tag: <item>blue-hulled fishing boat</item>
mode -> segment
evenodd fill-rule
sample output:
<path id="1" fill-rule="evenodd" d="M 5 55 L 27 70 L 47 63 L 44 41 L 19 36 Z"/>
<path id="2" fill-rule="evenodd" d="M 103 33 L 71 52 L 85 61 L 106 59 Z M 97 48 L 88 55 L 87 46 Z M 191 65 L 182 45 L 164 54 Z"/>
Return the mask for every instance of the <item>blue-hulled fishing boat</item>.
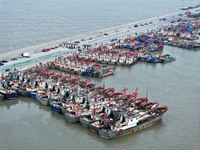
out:
<path id="1" fill-rule="evenodd" d="M 37 92 L 33 92 L 35 91 L 31 92 L 28 92 L 29 97 L 36 99 Z"/>
<path id="2" fill-rule="evenodd" d="M 156 58 L 158 57 L 151 57 L 146 60 L 146 61 L 150 63 L 157 63 L 162 62 L 158 59 Z"/>
<path id="3" fill-rule="evenodd" d="M 4 95 L 4 98 L 10 100 L 10 99 L 14 99 L 18 97 L 18 93 L 16 91 L 12 90 L 0 90 L 0 93 Z"/>
<path id="4" fill-rule="evenodd" d="M 36 99 L 37 92 L 37 88 L 32 87 L 30 88 L 26 88 L 26 89 L 28 92 L 29 97 Z"/>
<path id="5" fill-rule="evenodd" d="M 53 103 L 51 101 L 51 105 L 49 106 L 51 106 L 51 110 L 57 113 L 63 114 L 62 113 L 62 107 L 61 102 Z"/>

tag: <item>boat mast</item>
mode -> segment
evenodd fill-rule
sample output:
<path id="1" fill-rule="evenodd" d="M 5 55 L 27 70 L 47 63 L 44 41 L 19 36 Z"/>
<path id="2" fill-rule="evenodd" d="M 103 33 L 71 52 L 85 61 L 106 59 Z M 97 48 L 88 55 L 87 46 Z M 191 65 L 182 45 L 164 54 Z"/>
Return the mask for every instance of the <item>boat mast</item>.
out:
<path id="1" fill-rule="evenodd" d="M 70 77 L 70 87 L 72 91 L 72 82 L 71 73 L 71 69 L 69 69 Z"/>
<path id="2" fill-rule="evenodd" d="M 111 97 L 110 95 L 109 98 L 109 106 L 110 108 Z"/>
<path id="3" fill-rule="evenodd" d="M 135 95 L 135 104 L 136 106 L 136 102 L 137 96 L 138 88 L 136 88 Z"/>
<path id="4" fill-rule="evenodd" d="M 146 105 L 145 109 L 147 109 L 147 105 L 148 99 L 147 97 L 148 93 L 148 89 L 146 89 Z"/>
<path id="5" fill-rule="evenodd" d="M 121 91 L 124 91 L 124 98 L 126 98 L 126 91 L 129 89 L 124 87 L 125 88 Z"/>

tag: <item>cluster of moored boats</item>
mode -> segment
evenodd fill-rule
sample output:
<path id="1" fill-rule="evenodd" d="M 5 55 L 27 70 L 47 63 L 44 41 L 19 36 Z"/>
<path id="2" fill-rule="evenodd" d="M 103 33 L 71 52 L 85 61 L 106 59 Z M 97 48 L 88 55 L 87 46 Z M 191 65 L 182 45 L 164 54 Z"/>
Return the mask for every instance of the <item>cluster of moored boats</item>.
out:
<path id="1" fill-rule="evenodd" d="M 128 134 L 132 133 L 152 125 L 159 121 L 164 113 L 168 110 L 168 106 L 161 106 L 156 102 L 150 102 L 147 97 L 143 98 L 139 97 L 137 89 L 133 93 L 126 94 L 127 89 L 125 87 L 121 92 L 116 92 L 114 88 L 105 88 L 105 86 L 97 86 L 97 84 L 88 82 L 87 80 L 80 80 L 80 78 L 73 78 L 70 76 L 65 76 L 61 74 L 57 75 L 53 72 L 47 72 L 47 68 L 45 68 L 41 65 L 22 72 L 16 70 L 6 75 L 2 75 L 1 78 L 0 96 L 1 100 L 6 99 L 14 99 L 20 96 L 28 96 L 39 101 L 44 105 L 50 105 L 52 111 L 63 114 L 68 121 L 74 123 L 80 122 L 84 126 L 88 128 L 92 131 L 98 133 L 101 138 L 111 139 Z"/>
<path id="2" fill-rule="evenodd" d="M 161 37 L 164 43 L 164 44 L 178 47 L 183 48 L 191 49 L 195 49 L 200 48 L 200 43 L 195 40 L 197 40 L 199 39 L 198 34 L 200 27 L 200 21 L 196 19 L 188 20 L 183 20 L 179 19 L 177 21 L 165 26 L 159 28 L 152 34 L 157 34 L 155 35 Z"/>
<path id="3" fill-rule="evenodd" d="M 61 71 L 79 75 L 94 77 L 105 77 L 113 74 L 115 70 L 115 68 L 113 67 L 109 67 L 105 65 L 102 65 L 98 63 L 94 62 L 87 62 L 81 59 L 66 57 L 60 57 L 57 59 L 54 60 L 56 61 L 52 61 L 46 64 L 46 67 L 50 69 L 57 69 Z"/>
<path id="4" fill-rule="evenodd" d="M 160 40 L 154 39 L 151 38 L 151 42 L 146 41 L 151 37 L 147 37 L 146 35 L 140 35 L 140 36 L 132 38 L 130 37 L 126 39 L 119 39 L 115 41 L 114 41 L 108 45 L 102 46 L 102 45 L 96 48 L 87 50 L 87 51 L 83 50 L 76 53 L 67 54 L 64 58 L 64 59 L 68 58 L 69 59 L 77 59 L 80 61 L 90 62 L 94 62 L 103 64 L 116 65 L 126 65 L 124 66 L 132 65 L 139 61 L 154 63 L 163 63 L 170 62 L 175 60 L 175 58 L 169 54 L 162 54 L 162 52 L 164 45 Z"/>
<path id="5" fill-rule="evenodd" d="M 195 49 L 200 47 L 200 43 L 196 41 L 200 26 L 199 20 L 183 20 L 179 19 L 166 26 L 158 27 L 157 29 L 135 36 L 129 36 L 124 39 L 114 39 L 109 43 L 93 48 L 89 46 L 88 50 L 80 50 L 75 53 L 68 53 L 64 56 L 60 56 L 54 60 L 42 65 L 43 64 L 37 65 L 24 71 L 16 71 L 16 69 L 6 75 L 2 75 L 0 81 L 0 101 L 8 99 L 14 99 L 20 96 L 26 96 L 37 100 L 42 104 L 51 107 L 51 110 L 57 113 L 63 114 L 68 121 L 72 123 L 80 122 L 84 126 L 88 128 L 92 131 L 99 134 L 99 136 L 107 139 L 111 139 L 128 134 L 132 133 L 150 126 L 162 119 L 162 115 L 168 110 L 168 106 L 161 106 L 156 102 L 151 102 L 147 97 L 139 97 L 137 88 L 134 92 L 128 94 L 126 93 L 127 89 L 125 88 L 121 91 L 116 92 L 114 88 L 105 88 L 105 86 L 99 86 L 95 83 L 91 83 L 87 80 L 80 80 L 80 78 L 73 78 L 70 74 L 75 74 L 96 77 L 104 77 L 113 74 L 116 68 L 107 66 L 108 65 L 132 65 L 138 61 L 141 61 L 155 63 L 164 63 L 173 61 L 176 59 L 169 54 L 162 54 L 162 51 L 165 44 L 191 49 Z M 49 69 L 59 69 L 61 73 L 49 72 Z M 61 72 L 69 72 L 69 75 L 65 75 Z"/>

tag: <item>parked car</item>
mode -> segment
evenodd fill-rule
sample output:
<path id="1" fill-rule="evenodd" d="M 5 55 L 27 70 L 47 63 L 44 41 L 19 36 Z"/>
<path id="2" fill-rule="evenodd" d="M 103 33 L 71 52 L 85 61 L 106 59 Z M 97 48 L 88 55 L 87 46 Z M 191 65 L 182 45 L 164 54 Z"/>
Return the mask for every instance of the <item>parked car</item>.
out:
<path id="1" fill-rule="evenodd" d="M 113 42 L 117 40 L 116 38 L 115 38 L 110 41 L 111 42 Z"/>
<path id="2" fill-rule="evenodd" d="M 50 48 L 46 48 L 42 50 L 50 51 L 52 49 Z"/>
<path id="3" fill-rule="evenodd" d="M 48 51 L 44 49 L 42 50 L 40 51 L 42 52 L 46 52 Z"/>
<path id="4" fill-rule="evenodd" d="M 1 63 L 7 63 L 9 61 L 5 60 L 2 60 Z"/>
<path id="5" fill-rule="evenodd" d="M 10 60 L 18 60 L 18 58 L 14 57 Z"/>

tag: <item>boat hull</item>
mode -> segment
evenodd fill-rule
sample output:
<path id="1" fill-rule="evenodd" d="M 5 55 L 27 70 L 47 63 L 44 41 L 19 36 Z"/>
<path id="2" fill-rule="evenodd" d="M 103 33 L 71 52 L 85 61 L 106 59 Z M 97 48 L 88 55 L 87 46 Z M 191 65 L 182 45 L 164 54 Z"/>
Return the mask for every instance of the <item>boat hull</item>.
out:
<path id="1" fill-rule="evenodd" d="M 62 107 L 62 113 L 64 114 L 69 112 L 67 109 Z"/>
<path id="2" fill-rule="evenodd" d="M 82 126 L 83 125 L 85 127 L 89 128 L 90 124 L 94 122 L 94 121 L 83 118 L 85 117 L 80 117 L 79 120 Z"/>
<path id="3" fill-rule="evenodd" d="M 29 97 L 36 99 L 36 93 L 32 93 L 30 92 L 28 93 Z"/>
<path id="4" fill-rule="evenodd" d="M 18 93 L 17 92 L 15 93 L 8 93 L 4 94 L 4 98 L 10 100 L 12 99 L 16 99 L 18 97 Z"/>
<path id="5" fill-rule="evenodd" d="M 49 104 L 49 99 L 40 97 L 39 102 L 40 100 L 40 103 L 46 106 L 50 105 Z"/>
<path id="6" fill-rule="evenodd" d="M 103 129 L 98 131 L 100 137 L 102 137 L 106 139 L 112 139 L 122 136 L 127 135 L 140 130 L 151 126 L 153 125 L 162 119 L 162 116 L 158 116 L 158 117 L 152 119 L 148 121 L 143 123 L 131 128 L 125 129 L 127 130 L 117 131 L 111 132 L 107 132 L 104 130 Z"/>
<path id="7" fill-rule="evenodd" d="M 62 108 L 54 106 L 55 105 L 51 105 L 51 110 L 57 113 L 62 114 Z"/>
<path id="8" fill-rule="evenodd" d="M 68 113 L 65 113 L 65 117 L 68 121 L 72 123 L 76 123 L 79 122 L 79 116 Z"/>
<path id="9" fill-rule="evenodd" d="M 99 130 L 101 130 L 104 126 L 105 128 L 105 125 L 98 127 L 91 124 L 90 123 L 89 129 L 93 132 L 97 134 L 98 134 Z"/>

